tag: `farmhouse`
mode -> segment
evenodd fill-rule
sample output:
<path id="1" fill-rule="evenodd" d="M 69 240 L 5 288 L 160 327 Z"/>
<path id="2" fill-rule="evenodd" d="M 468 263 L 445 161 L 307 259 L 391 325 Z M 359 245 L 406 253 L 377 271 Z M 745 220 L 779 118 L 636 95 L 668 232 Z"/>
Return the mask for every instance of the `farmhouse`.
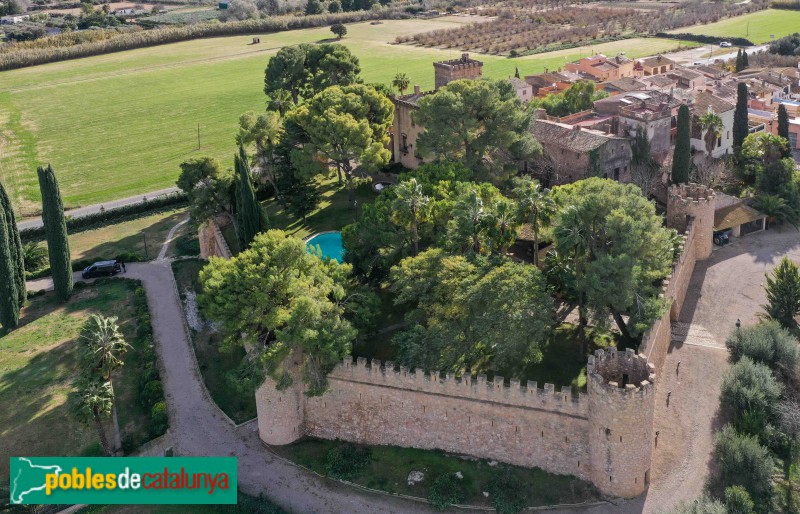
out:
<path id="1" fill-rule="evenodd" d="M 662 74 L 666 74 L 674 69 L 676 65 L 674 61 L 661 55 L 657 55 L 643 59 L 641 59 L 636 62 L 637 76 L 644 76 L 644 77 Z"/>
<path id="2" fill-rule="evenodd" d="M 614 80 L 625 77 L 634 77 L 634 61 L 620 54 L 612 58 L 610 58 L 602 54 L 597 54 L 591 57 L 586 57 L 574 62 L 567 63 L 564 68 L 568 71 L 588 75 L 599 81 L 605 81 Z"/>

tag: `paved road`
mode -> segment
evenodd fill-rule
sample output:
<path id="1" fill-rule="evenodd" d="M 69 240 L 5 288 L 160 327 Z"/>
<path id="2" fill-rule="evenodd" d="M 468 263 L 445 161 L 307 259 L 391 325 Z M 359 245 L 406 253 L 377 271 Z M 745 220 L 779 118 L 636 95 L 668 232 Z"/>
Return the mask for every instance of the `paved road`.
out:
<path id="1" fill-rule="evenodd" d="M 717 45 L 704 45 L 694 48 L 668 54 L 669 58 L 679 63 L 690 65 L 694 63 L 711 64 L 717 59 L 729 60 L 735 58 L 737 54 L 738 48 L 734 48 L 729 52 L 724 54 L 714 55 L 710 58 L 706 57 L 709 53 L 710 46 L 716 53 L 722 49 Z M 767 48 L 770 45 L 761 45 L 752 47 L 742 48 L 749 54 L 753 54 Z"/>
<path id="2" fill-rule="evenodd" d="M 101 208 L 108 209 L 116 208 L 134 204 L 141 203 L 145 197 L 149 199 L 178 191 L 178 187 L 172 187 L 160 190 L 112 201 L 87 206 L 69 210 L 64 213 L 67 215 L 76 218 L 99 212 Z M 29 219 L 17 223 L 18 228 L 21 230 L 43 226 L 41 216 L 36 218 Z"/>

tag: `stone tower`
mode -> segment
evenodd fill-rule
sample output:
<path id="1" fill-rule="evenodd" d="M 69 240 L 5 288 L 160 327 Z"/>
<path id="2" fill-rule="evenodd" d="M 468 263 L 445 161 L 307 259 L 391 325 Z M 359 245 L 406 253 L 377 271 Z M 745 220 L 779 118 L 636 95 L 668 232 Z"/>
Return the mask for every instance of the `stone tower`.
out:
<path id="1" fill-rule="evenodd" d="M 257 420 L 260 438 L 269 445 L 283 445 L 292 443 L 304 435 L 305 414 L 304 409 L 305 405 L 304 384 L 299 368 L 299 361 L 301 357 L 297 351 L 289 360 L 288 365 L 293 382 L 291 386 L 281 391 L 277 389 L 275 382 L 269 375 L 256 391 Z"/>
<path id="2" fill-rule="evenodd" d="M 482 70 L 483 62 L 476 60 L 470 58 L 468 53 L 462 53 L 461 58 L 433 63 L 435 70 L 435 87 L 437 90 L 452 81 L 462 79 L 478 79 L 482 78 Z"/>
<path id="3" fill-rule="evenodd" d="M 643 355 L 637 355 L 631 348 L 622 353 L 613 348 L 608 351 L 597 350 L 594 356 L 590 356 L 587 369 L 589 405 L 589 446 L 592 481 L 602 493 L 613 496 L 629 498 L 642 494 L 649 485 L 651 460 L 653 444 L 653 426 L 655 382 L 655 370 Z"/>
<path id="4" fill-rule="evenodd" d="M 674 185 L 669 188 L 667 202 L 667 226 L 675 229 L 682 235 L 686 230 L 690 216 L 693 220 L 693 227 L 696 232 L 695 243 L 696 259 L 701 260 L 708 258 L 712 252 L 715 205 L 715 192 L 710 188 L 698 184 L 690 183 L 688 184 Z"/>

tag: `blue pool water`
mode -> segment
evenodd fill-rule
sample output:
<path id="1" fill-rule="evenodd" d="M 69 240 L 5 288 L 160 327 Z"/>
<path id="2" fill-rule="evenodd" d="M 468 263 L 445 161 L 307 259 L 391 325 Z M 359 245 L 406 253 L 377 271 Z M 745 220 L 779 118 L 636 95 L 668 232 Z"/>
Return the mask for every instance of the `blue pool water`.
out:
<path id="1" fill-rule="evenodd" d="M 305 242 L 309 249 L 319 246 L 321 250 L 323 257 L 327 257 L 335 260 L 340 263 L 343 262 L 344 249 L 340 232 L 330 232 L 314 236 Z"/>

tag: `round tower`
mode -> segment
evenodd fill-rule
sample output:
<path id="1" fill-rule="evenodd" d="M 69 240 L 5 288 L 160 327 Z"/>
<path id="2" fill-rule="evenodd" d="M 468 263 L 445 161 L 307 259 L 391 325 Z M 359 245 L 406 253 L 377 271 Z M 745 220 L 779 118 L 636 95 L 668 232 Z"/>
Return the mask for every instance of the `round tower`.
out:
<path id="1" fill-rule="evenodd" d="M 298 353 L 295 353 L 289 360 L 290 372 L 293 381 L 292 385 L 283 390 L 278 390 L 275 381 L 268 375 L 256 392 L 257 420 L 260 438 L 268 445 L 283 445 L 292 443 L 304 435 L 304 385 L 299 369 Z"/>
<path id="2" fill-rule="evenodd" d="M 629 498 L 642 494 L 649 486 L 653 438 L 653 426 L 655 382 L 655 371 L 643 355 L 637 355 L 631 348 L 622 353 L 612 348 L 607 351 L 597 350 L 594 356 L 590 356 L 587 368 L 589 408 L 589 446 L 592 481 L 601 492 L 607 495 Z"/>
<path id="3" fill-rule="evenodd" d="M 715 206 L 715 193 L 713 189 L 698 184 L 691 183 L 670 186 L 667 199 L 667 226 L 675 229 L 681 234 L 685 233 L 691 217 L 693 227 L 696 232 L 695 243 L 696 258 L 700 260 L 708 258 L 711 254 L 713 241 L 713 233 Z"/>

